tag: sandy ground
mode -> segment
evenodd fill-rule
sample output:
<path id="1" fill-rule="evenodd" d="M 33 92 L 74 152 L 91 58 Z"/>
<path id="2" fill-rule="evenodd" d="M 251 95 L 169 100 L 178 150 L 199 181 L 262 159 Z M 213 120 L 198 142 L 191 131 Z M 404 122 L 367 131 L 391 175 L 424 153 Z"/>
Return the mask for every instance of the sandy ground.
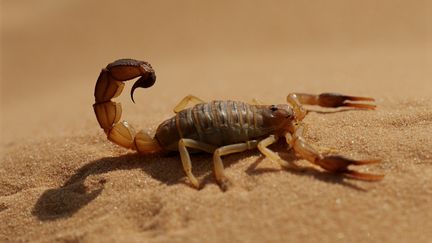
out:
<path id="1" fill-rule="evenodd" d="M 432 5 L 426 1 L 317 1 L 312 4 L 301 1 L 260 1 L 252 4 L 248 1 L 219 1 L 215 3 L 196 1 L 43 1 L 1 1 L 1 113 L 0 210 L 0 242 L 45 242 L 233 242 L 429 242 L 432 237 L 432 58 Z M 203 181 L 204 188 L 198 191 L 188 186 L 178 157 L 149 156 L 143 157 L 107 142 L 93 115 L 93 88 L 100 69 L 110 62 L 123 57 L 142 59 L 152 63 L 158 78 L 156 85 L 148 90 L 137 90 L 135 106 L 128 98 L 130 83 L 120 98 L 124 108 L 123 117 L 139 128 L 152 132 L 161 121 L 171 116 L 174 105 L 187 94 L 194 94 L 206 100 L 218 99 L 261 100 L 267 103 L 283 103 L 289 91 L 316 93 L 331 91 L 377 98 L 377 111 L 311 112 L 305 120 L 308 128 L 305 138 L 317 146 L 337 148 L 343 155 L 358 159 L 381 158 L 382 164 L 357 169 L 387 175 L 382 182 L 370 183 L 345 179 L 325 172 L 301 160 L 307 171 L 301 174 L 282 170 L 255 151 L 223 157 L 227 175 L 235 185 L 223 193 L 213 179 L 210 154 L 192 155 L 195 174 Z M 273 148 L 288 160 L 294 160 L 293 154 L 280 145 Z"/>

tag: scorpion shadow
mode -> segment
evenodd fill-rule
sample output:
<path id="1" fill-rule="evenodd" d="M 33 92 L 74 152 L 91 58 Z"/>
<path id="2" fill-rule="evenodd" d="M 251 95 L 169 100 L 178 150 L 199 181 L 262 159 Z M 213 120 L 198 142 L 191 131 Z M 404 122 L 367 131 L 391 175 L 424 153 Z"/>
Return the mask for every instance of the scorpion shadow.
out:
<path id="1" fill-rule="evenodd" d="M 106 173 L 111 171 L 124 170 L 141 169 L 153 178 L 166 185 L 170 185 L 182 183 L 186 184 L 185 180 L 185 176 L 178 156 L 162 155 L 164 156 L 141 156 L 138 154 L 128 154 L 117 157 L 107 157 L 93 161 L 79 168 L 62 186 L 44 191 L 33 208 L 32 213 L 42 221 L 53 220 L 70 217 L 99 196 L 103 190 L 106 181 L 103 177 L 91 186 L 97 189 L 89 189 L 85 184 L 87 177 Z M 203 153 L 193 155 L 194 174 L 199 177 L 203 178 L 201 183 L 204 187 L 210 183 L 216 183 L 212 173 L 212 156 L 208 154 Z M 288 172 L 303 176 L 311 176 L 319 180 L 327 183 L 338 184 L 360 191 L 366 191 L 366 190 L 344 180 L 343 176 L 341 176 L 307 167 L 303 172 L 287 170 Z M 255 168 L 265 158 L 261 156 L 252 164 L 247 168 L 246 173 L 251 176 L 266 173 L 279 172 L 281 169 L 267 168 Z M 231 155 L 229 159 L 224 160 L 224 164 L 228 168 L 238 160 L 240 155 Z M 283 159 L 293 162 L 296 158 L 293 153 L 282 153 Z M 249 155 L 256 154 L 259 152 L 253 151 L 248 151 Z M 282 151 L 281 148 L 275 151 Z"/>
<path id="2" fill-rule="evenodd" d="M 70 217 L 80 209 L 88 204 L 99 196 L 103 190 L 107 179 L 100 179 L 94 184 L 92 180 L 92 190 L 85 185 L 86 178 L 92 175 L 97 175 L 112 171 L 123 170 L 141 169 L 155 179 L 165 184 L 170 185 L 178 183 L 186 183 L 180 179 L 184 177 L 183 171 L 177 157 L 173 156 L 141 156 L 137 154 L 127 154 L 117 157 L 108 157 L 93 161 L 79 168 L 63 185 L 58 188 L 49 189 L 43 192 L 33 208 L 32 213 L 41 220 L 54 220 L 60 218 L 65 218 Z"/>
<path id="3" fill-rule="evenodd" d="M 136 153 L 134 154 L 128 154 L 116 157 L 107 157 L 93 161 L 79 168 L 62 186 L 44 191 L 32 209 L 32 214 L 42 221 L 53 220 L 70 217 L 82 208 L 98 197 L 104 189 L 104 185 L 107 181 L 102 177 L 91 182 L 93 190 L 84 184 L 89 176 L 103 174 L 111 171 L 140 169 L 150 176 L 154 179 L 166 185 L 181 184 L 188 184 L 186 180 L 180 160 L 176 153 L 164 155 L 154 155 L 143 156 Z M 209 183 L 217 183 L 212 175 L 212 155 L 204 153 L 193 154 L 192 160 L 194 168 L 194 174 L 198 177 L 203 177 L 201 184 L 205 186 Z M 227 160 L 224 164 L 229 168 L 236 160 Z"/>

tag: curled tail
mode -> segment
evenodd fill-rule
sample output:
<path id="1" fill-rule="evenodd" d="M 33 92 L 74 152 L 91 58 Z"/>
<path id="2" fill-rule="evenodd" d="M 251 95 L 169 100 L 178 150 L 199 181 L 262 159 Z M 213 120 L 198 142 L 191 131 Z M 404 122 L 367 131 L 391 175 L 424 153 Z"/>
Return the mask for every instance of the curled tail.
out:
<path id="1" fill-rule="evenodd" d="M 140 77 L 134 84 L 131 91 L 131 97 L 133 101 L 133 91 L 139 87 L 147 88 L 152 86 L 156 80 L 155 72 L 149 63 L 142 61 L 131 59 L 119 59 L 107 65 L 101 72 L 97 80 L 94 93 L 95 98 L 94 111 L 99 124 L 106 134 L 109 140 L 123 147 L 136 150 L 143 153 L 151 153 L 160 152 L 161 148 L 156 140 L 152 138 L 142 130 L 136 133 L 134 128 L 126 121 L 119 122 L 122 111 L 121 104 L 110 100 L 120 95 L 124 87 L 124 82 L 135 78 Z"/>

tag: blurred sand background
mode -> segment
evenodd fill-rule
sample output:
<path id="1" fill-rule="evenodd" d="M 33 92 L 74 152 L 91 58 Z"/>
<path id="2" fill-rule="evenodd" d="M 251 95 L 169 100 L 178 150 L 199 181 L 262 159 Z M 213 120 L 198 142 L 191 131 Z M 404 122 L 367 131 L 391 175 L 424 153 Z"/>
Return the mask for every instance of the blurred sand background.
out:
<path id="1" fill-rule="evenodd" d="M 47 242 L 180 242 L 184 241 L 231 242 L 429 242 L 432 236 L 432 63 L 432 3 L 428 1 L 176 1 L 29 1 L 1 1 L 1 112 L 0 211 L 0 241 Z M 139 128 L 153 132 L 159 123 L 172 115 L 172 109 L 179 100 L 190 93 L 206 100 L 218 99 L 261 100 L 267 103 L 284 103 L 288 92 L 320 93 L 329 91 L 375 97 L 379 108 L 375 111 L 351 111 L 336 113 L 310 113 L 306 119 L 308 140 L 316 145 L 337 148 L 341 154 L 355 158 L 382 158 L 384 163 L 359 170 L 387 174 L 381 183 L 368 183 L 344 179 L 324 172 L 306 163 L 310 170 L 304 173 L 285 172 L 255 151 L 225 157 L 226 173 L 235 185 L 226 193 L 221 192 L 213 179 L 210 155 L 192 155 L 194 170 L 206 187 L 197 191 L 188 186 L 183 174 L 179 157 L 142 157 L 111 144 L 105 138 L 95 119 L 92 108 L 94 84 L 101 68 L 123 56 L 149 61 L 157 72 L 156 86 L 135 92 L 135 106 L 129 99 L 129 83 L 120 99 L 124 110 L 123 117 Z M 280 146 L 274 148 L 289 160 L 293 155 Z"/>

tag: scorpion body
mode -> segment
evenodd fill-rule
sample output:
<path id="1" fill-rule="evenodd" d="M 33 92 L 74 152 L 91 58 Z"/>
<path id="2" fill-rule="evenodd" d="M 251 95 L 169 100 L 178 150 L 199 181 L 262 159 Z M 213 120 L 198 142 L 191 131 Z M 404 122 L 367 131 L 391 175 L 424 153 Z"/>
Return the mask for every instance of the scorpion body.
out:
<path id="1" fill-rule="evenodd" d="M 274 132 L 275 128 L 271 124 L 265 123 L 265 117 L 269 115 L 267 106 L 252 105 L 238 101 L 213 101 L 208 103 L 200 103 L 191 108 L 185 109 L 179 112 L 173 117 L 163 122 L 158 128 L 155 136 L 160 145 L 165 149 L 170 150 L 178 150 L 178 141 L 182 138 L 194 139 L 212 145 L 219 147 L 225 145 L 261 139 Z"/>
<path id="2" fill-rule="evenodd" d="M 253 104 L 237 101 L 218 101 L 206 102 L 192 95 L 186 96 L 174 109 L 176 115 L 160 124 L 153 138 L 142 130 L 136 133 L 134 128 L 126 121 L 119 122 L 122 114 L 121 104 L 110 100 L 119 96 L 123 89 L 125 81 L 139 77 L 131 89 L 132 102 L 135 88 L 149 88 L 155 83 L 156 77 L 154 70 L 149 63 L 132 59 L 119 59 L 102 70 L 97 81 L 94 94 L 95 98 L 94 110 L 99 124 L 104 130 L 109 140 L 123 147 L 136 150 L 140 153 L 145 154 L 163 153 L 169 151 L 179 151 L 184 171 L 190 182 L 195 188 L 199 188 L 200 184 L 193 174 L 188 148 L 194 151 L 204 151 L 213 154 L 214 170 L 216 180 L 222 189 L 226 191 L 229 180 L 225 177 L 221 156 L 256 148 L 269 159 L 278 163 L 284 168 L 303 170 L 293 162 L 285 161 L 267 147 L 284 137 L 290 148 L 300 157 L 328 171 L 342 174 L 344 176 L 361 180 L 374 181 L 381 180 L 384 176 L 358 172 L 347 168 L 351 165 L 362 165 L 380 162 L 377 160 L 355 160 L 336 155 L 326 155 L 319 152 L 312 146 L 307 143 L 303 136 L 304 126 L 302 122 L 307 112 L 302 105 L 318 105 L 324 107 L 349 107 L 357 109 L 375 109 L 375 105 L 362 103 L 358 101 L 373 101 L 372 98 L 349 96 L 331 93 L 325 93 L 318 95 L 295 93 L 288 94 L 287 104 L 269 105 Z M 190 108 L 186 108 L 188 103 L 195 104 Z"/>

